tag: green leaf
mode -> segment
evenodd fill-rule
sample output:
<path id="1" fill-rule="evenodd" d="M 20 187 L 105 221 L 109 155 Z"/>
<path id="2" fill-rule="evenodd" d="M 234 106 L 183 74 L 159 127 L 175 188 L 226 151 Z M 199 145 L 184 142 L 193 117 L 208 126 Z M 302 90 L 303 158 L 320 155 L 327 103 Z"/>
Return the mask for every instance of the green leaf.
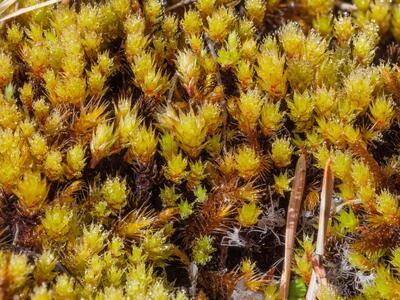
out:
<path id="1" fill-rule="evenodd" d="M 307 288 L 305 283 L 303 279 L 299 278 L 296 279 L 291 281 L 289 288 L 289 300 L 297 300 L 304 299 L 307 291 Z"/>

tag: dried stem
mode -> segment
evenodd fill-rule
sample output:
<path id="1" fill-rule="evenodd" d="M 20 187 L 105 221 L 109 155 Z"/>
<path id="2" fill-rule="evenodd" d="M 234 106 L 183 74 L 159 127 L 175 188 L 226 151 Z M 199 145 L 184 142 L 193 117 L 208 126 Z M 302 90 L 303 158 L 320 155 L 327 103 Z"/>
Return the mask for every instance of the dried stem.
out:
<path id="1" fill-rule="evenodd" d="M 48 1 L 41 3 L 36 4 L 29 7 L 23 8 L 20 9 L 0 19 L 0 24 L 5 21 L 16 17 L 23 14 L 42 8 L 47 6 L 55 4 L 61 2 L 65 2 L 65 0 L 48 0 Z"/>
<path id="2" fill-rule="evenodd" d="M 0 4 L 0 14 L 7 10 L 8 8 L 16 2 L 16 0 L 6 0 L 1 3 Z"/>
<path id="3" fill-rule="evenodd" d="M 178 73 L 176 71 L 171 80 L 171 86 L 168 93 L 167 103 L 170 104 L 176 87 L 178 77 Z"/>
<path id="4" fill-rule="evenodd" d="M 307 300 L 311 300 L 315 299 L 316 291 L 317 293 L 319 283 L 326 285 L 327 284 L 326 279 L 324 267 L 321 263 L 321 259 L 324 255 L 326 235 L 326 232 L 330 215 L 330 211 L 331 207 L 334 181 L 334 178 L 331 166 L 331 161 L 330 158 L 327 162 L 325 167 L 323 181 L 321 195 L 320 211 L 318 232 L 316 249 L 315 254 L 313 258 L 313 270 L 311 279 L 306 298 Z"/>
<path id="5" fill-rule="evenodd" d="M 221 75 L 219 70 L 217 58 L 217 54 L 213 43 L 208 37 L 207 33 L 204 33 L 204 38 L 206 41 L 215 65 L 216 67 L 216 80 L 218 85 L 222 87 L 222 82 Z M 227 129 L 227 124 L 228 114 L 225 101 L 223 103 L 223 117 L 224 119 L 222 136 L 223 138 L 223 147 L 225 151 L 226 149 L 227 139 L 226 135 Z"/>
<path id="6" fill-rule="evenodd" d="M 350 205 L 355 205 L 362 204 L 362 200 L 360 199 L 355 199 L 343 203 L 339 205 L 335 208 L 332 208 L 331 215 L 338 214 L 343 208 L 344 207 Z"/>
<path id="7" fill-rule="evenodd" d="M 204 33 L 204 39 L 205 39 L 211 55 L 213 59 L 216 66 L 216 80 L 218 85 L 222 86 L 221 74 L 220 73 L 218 66 L 217 55 L 214 44 L 209 38 L 207 33 Z"/>
<path id="8" fill-rule="evenodd" d="M 191 282 L 191 286 L 189 289 L 190 294 L 194 300 L 196 297 L 197 288 L 198 272 L 198 268 L 196 264 L 192 262 L 191 262 L 188 268 L 189 277 Z"/>
<path id="9" fill-rule="evenodd" d="M 301 154 L 297 162 L 295 171 L 295 175 L 289 202 L 287 217 L 286 231 L 285 238 L 285 251 L 284 264 L 283 271 L 280 283 L 280 299 L 284 300 L 288 299 L 289 287 L 290 280 L 291 274 L 291 263 L 294 247 L 297 226 L 300 213 L 301 204 L 304 192 L 305 183 L 306 179 L 306 159 L 305 154 Z"/>
<path id="10" fill-rule="evenodd" d="M 168 12 L 174 10 L 178 8 L 192 3 L 196 1 L 197 0 L 183 0 L 179 2 L 166 8 L 165 11 Z"/>
<path id="11" fill-rule="evenodd" d="M 327 229 L 331 206 L 334 182 L 334 178 L 331 165 L 331 160 L 329 159 L 326 164 L 325 168 L 321 194 L 320 214 L 316 250 L 316 255 L 324 255 L 326 232 Z"/>

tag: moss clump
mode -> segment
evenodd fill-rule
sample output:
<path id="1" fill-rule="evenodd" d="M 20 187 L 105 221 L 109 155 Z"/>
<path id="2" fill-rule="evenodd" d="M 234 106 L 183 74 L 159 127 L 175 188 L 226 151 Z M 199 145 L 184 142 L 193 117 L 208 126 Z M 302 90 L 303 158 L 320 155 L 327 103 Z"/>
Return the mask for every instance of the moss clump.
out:
<path id="1" fill-rule="evenodd" d="M 21 0 L 0 5 L 0 40 L 0 298 L 39 299 L 225 299 L 244 297 L 279 299 L 278 284 L 285 218 L 297 156 L 307 157 L 307 175 L 304 202 L 292 268 L 291 297 L 302 297 L 311 280 L 322 170 L 330 158 L 335 179 L 334 190 L 336 207 L 328 223 L 324 263 L 328 285 L 318 290 L 318 299 L 399 299 L 400 224 L 399 193 L 400 171 L 398 107 L 400 99 L 399 1 L 248 0 L 241 2 L 219 0 L 175 1 L 144 0 L 62 1 L 9 18 L 13 11 L 39 4 L 37 0 Z"/>

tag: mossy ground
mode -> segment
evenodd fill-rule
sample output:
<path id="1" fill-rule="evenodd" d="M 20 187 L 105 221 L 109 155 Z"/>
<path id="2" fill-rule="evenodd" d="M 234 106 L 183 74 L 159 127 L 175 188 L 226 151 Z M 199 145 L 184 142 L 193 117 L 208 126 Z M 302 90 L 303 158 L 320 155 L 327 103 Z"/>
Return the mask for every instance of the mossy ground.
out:
<path id="1" fill-rule="evenodd" d="M 306 156 L 306 183 L 292 264 L 290 299 L 302 299 L 310 283 L 318 222 L 321 187 L 325 163 L 330 159 L 335 178 L 334 205 L 345 205 L 330 216 L 323 264 L 327 274 L 328 287 L 319 287 L 318 299 L 400 299 L 400 209 L 398 203 L 400 180 L 399 129 L 400 71 L 400 1 L 248 0 L 244 1 L 206 0 L 180 2 L 151 0 L 111 0 L 107 1 L 71 1 L 34 10 L 0 24 L 0 299 L 228 299 L 242 296 L 278 299 L 283 261 L 287 211 L 298 157 Z M 0 19 L 18 9 L 37 4 L 35 0 L 21 0 L 0 12 Z"/>

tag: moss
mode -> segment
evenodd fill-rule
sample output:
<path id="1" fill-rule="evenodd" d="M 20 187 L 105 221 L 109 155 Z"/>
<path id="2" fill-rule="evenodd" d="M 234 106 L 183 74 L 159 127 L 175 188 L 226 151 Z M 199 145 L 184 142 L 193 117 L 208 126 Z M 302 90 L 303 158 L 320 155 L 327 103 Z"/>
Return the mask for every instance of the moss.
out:
<path id="1" fill-rule="evenodd" d="M 37 9 L 0 22 L 0 280 L 3 297 L 25 299 L 194 299 L 228 299 L 233 295 L 263 295 L 267 299 L 278 299 L 277 285 L 284 253 L 280 240 L 285 230 L 280 216 L 287 207 L 297 156 L 307 155 L 307 173 L 303 215 L 298 228 L 299 239 L 292 264 L 293 286 L 307 286 L 310 281 L 323 168 L 330 158 L 335 177 L 334 192 L 338 211 L 332 210 L 326 241 L 324 264 L 329 287 L 318 290 L 319 299 L 352 298 L 398 299 L 400 230 L 399 187 L 400 182 L 398 105 L 400 97 L 399 66 L 399 1 L 378 1 L 358 0 L 342 2 L 315 0 L 248 0 L 244 1 L 208 0 L 190 1 L 128 0 L 88 1 L 66 1 Z M 16 10 L 38 4 L 37 0 L 22 0 L 0 9 L 0 20 Z"/>

